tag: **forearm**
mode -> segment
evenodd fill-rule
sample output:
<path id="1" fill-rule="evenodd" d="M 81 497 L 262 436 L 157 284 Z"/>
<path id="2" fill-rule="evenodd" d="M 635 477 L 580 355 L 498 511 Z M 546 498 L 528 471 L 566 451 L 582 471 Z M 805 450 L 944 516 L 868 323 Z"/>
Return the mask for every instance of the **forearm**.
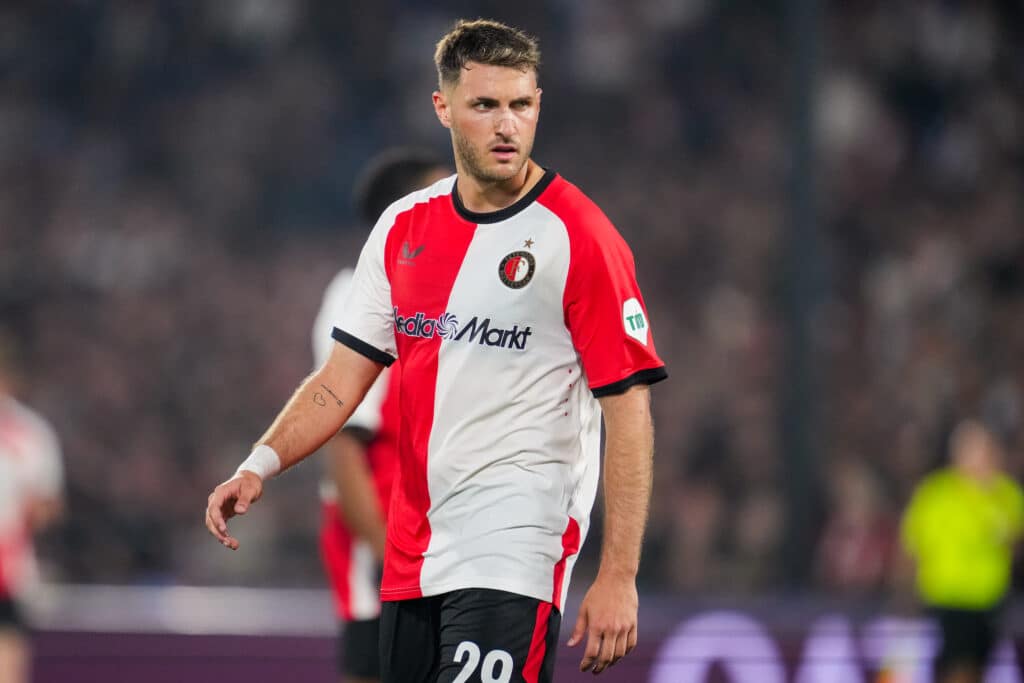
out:
<path id="1" fill-rule="evenodd" d="M 644 386 L 632 388 L 622 395 L 601 400 L 605 415 L 606 439 L 604 462 L 604 495 L 605 509 L 604 532 L 600 571 L 634 578 L 639 568 L 641 546 L 648 514 L 652 484 L 653 428 L 650 413 L 648 388 Z"/>
<path id="2" fill-rule="evenodd" d="M 280 461 L 282 471 L 295 464 L 314 452 L 335 435 L 350 416 L 382 368 L 339 344 L 328 363 L 312 374 L 301 384 L 256 445 L 267 445 L 275 451 Z"/>
<path id="3" fill-rule="evenodd" d="M 344 431 L 328 443 L 327 450 L 329 455 L 331 475 L 338 493 L 338 507 L 340 515 L 354 535 L 368 542 L 378 558 L 383 559 L 385 532 L 385 522 L 382 514 L 372 473 L 366 455 L 366 449 L 362 441 Z"/>

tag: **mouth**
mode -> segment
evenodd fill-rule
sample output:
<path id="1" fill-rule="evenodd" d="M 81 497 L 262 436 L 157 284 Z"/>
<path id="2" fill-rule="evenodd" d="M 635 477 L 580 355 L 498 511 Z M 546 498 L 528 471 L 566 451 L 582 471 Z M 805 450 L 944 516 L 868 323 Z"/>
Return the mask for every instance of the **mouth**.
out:
<path id="1" fill-rule="evenodd" d="M 516 155 L 517 149 L 515 145 L 505 144 L 498 144 L 500 145 L 495 145 L 490 148 L 490 152 L 500 161 L 509 161 Z"/>

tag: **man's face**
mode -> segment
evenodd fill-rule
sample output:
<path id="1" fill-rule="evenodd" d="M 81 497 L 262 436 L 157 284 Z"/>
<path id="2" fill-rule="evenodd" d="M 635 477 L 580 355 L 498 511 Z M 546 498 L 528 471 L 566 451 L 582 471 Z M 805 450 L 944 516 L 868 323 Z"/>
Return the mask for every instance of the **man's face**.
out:
<path id="1" fill-rule="evenodd" d="M 535 70 L 521 71 L 515 68 L 487 65 L 471 62 L 462 69 L 459 81 L 455 86 L 445 86 L 442 91 L 434 93 L 435 110 L 442 125 L 451 129 L 456 157 L 460 170 L 481 181 L 492 182 L 508 180 L 518 175 L 529 159 L 532 150 L 540 108 L 541 91 L 537 86 Z"/>

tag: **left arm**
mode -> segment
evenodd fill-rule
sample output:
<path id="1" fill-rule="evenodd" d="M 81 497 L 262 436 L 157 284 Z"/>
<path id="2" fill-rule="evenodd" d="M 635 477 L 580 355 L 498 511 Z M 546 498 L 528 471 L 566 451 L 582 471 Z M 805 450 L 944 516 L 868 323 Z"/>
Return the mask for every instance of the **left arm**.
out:
<path id="1" fill-rule="evenodd" d="M 596 674 L 618 661 L 636 646 L 638 599 L 636 584 L 641 545 L 647 518 L 652 484 L 653 428 L 650 410 L 649 387 L 637 384 L 621 394 L 599 398 L 604 415 L 606 438 L 604 462 L 604 489 L 605 511 L 604 538 L 598 575 L 582 602 L 575 628 L 568 644 L 573 647 L 589 635 L 581 667 L 582 671 L 592 670 Z"/>

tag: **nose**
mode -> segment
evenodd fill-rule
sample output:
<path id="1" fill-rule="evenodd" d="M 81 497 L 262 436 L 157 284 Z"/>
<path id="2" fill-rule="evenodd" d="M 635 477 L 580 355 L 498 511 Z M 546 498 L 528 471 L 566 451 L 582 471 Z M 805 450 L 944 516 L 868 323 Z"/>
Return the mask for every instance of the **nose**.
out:
<path id="1" fill-rule="evenodd" d="M 516 123 L 511 111 L 506 109 L 500 112 L 497 117 L 495 123 L 495 132 L 499 135 L 506 138 L 512 137 L 516 132 Z"/>

